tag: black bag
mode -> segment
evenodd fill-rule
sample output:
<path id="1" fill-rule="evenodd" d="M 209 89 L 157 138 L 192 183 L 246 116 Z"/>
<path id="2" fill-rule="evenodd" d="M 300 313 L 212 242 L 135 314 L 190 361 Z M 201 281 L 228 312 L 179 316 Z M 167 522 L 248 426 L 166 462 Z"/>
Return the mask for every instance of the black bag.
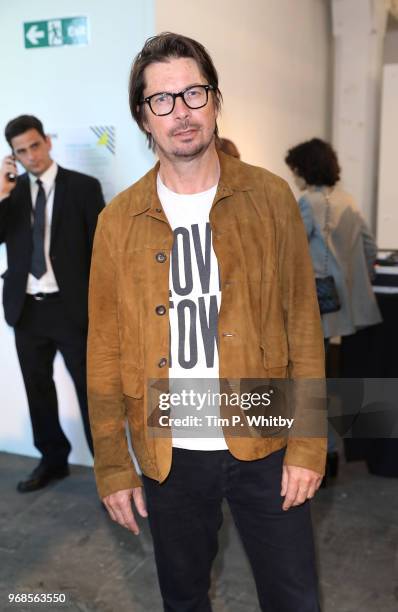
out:
<path id="1" fill-rule="evenodd" d="M 341 304 L 334 279 L 333 275 L 328 275 L 328 262 L 329 248 L 328 244 L 330 231 L 329 222 L 329 197 L 325 194 L 326 203 L 325 226 L 324 230 L 325 232 L 325 242 L 326 246 L 324 268 L 324 277 L 320 277 L 316 278 L 316 286 L 318 302 L 321 315 L 329 313 L 336 312 L 341 309 Z"/>
<path id="2" fill-rule="evenodd" d="M 341 307 L 340 299 L 338 294 L 333 276 L 327 276 L 320 278 L 316 278 L 316 287 L 320 313 L 325 314 L 334 312 L 338 311 Z"/>

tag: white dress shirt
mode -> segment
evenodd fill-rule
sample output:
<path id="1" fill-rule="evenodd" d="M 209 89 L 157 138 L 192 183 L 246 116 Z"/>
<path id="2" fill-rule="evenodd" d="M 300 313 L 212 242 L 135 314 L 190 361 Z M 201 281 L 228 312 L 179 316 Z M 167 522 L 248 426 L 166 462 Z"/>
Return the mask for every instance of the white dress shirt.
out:
<path id="1" fill-rule="evenodd" d="M 29 294 L 35 294 L 40 292 L 47 293 L 59 292 L 59 290 L 51 264 L 50 257 L 50 248 L 51 228 L 55 186 L 55 181 L 58 170 L 57 164 L 54 161 L 49 168 L 39 177 L 29 174 L 33 213 L 39 188 L 36 181 L 39 178 L 42 182 L 46 197 L 45 220 L 45 231 L 44 244 L 45 258 L 47 270 L 43 276 L 39 279 L 36 278 L 29 272 L 26 292 Z M 32 224 L 34 215 L 32 213 Z"/>

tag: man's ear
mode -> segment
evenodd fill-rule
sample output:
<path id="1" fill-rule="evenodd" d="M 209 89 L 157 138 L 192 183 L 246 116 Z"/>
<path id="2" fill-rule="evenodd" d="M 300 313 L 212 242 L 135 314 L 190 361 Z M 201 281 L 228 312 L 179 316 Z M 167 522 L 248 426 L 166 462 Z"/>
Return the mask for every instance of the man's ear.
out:
<path id="1" fill-rule="evenodd" d="M 45 139 L 48 146 L 49 152 L 52 148 L 52 144 L 51 137 L 48 135 L 46 135 Z"/>

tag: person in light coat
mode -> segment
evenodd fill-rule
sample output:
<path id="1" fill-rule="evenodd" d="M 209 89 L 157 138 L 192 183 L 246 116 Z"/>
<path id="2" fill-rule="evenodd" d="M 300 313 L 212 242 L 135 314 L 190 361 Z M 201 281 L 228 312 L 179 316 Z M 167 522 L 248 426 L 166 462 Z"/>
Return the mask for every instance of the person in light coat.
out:
<path id="1" fill-rule="evenodd" d="M 315 277 L 330 275 L 334 278 L 341 305 L 338 311 L 322 315 L 322 322 L 325 340 L 337 336 L 348 336 L 365 327 L 379 323 L 382 319 L 371 284 L 377 249 L 373 236 L 352 196 L 341 189 L 337 185 L 340 175 L 340 170 L 335 152 L 329 144 L 319 139 L 315 138 L 290 149 L 285 161 L 293 172 L 296 184 L 303 193 L 298 203 L 309 242 Z M 328 223 L 329 231 L 324 230 L 329 201 Z"/>

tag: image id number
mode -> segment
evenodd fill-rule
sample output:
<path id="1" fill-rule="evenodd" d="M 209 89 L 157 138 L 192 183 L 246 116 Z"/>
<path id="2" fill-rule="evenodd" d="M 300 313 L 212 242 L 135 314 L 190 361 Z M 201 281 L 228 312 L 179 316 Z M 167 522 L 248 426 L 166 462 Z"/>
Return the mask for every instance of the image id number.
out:
<path id="1" fill-rule="evenodd" d="M 66 603 L 66 595 L 63 593 L 10 593 L 8 596 L 9 603 Z"/>

